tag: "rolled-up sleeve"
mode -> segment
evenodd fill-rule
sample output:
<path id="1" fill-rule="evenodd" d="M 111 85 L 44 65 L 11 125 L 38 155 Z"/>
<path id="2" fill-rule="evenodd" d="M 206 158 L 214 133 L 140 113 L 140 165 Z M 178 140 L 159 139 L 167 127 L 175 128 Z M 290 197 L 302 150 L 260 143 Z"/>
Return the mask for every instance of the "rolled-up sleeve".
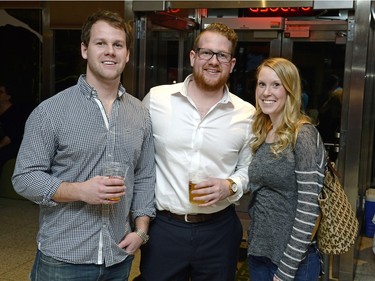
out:
<path id="1" fill-rule="evenodd" d="M 24 197 L 38 204 L 53 206 L 57 204 L 50 198 L 52 198 L 62 181 L 50 174 L 51 165 L 56 149 L 54 144 L 56 143 L 54 129 L 47 113 L 43 110 L 43 106 L 39 106 L 30 115 L 26 123 L 24 137 L 18 155 L 12 181 L 15 191 Z"/>
<path id="2" fill-rule="evenodd" d="M 134 220 L 136 217 L 143 216 L 155 217 L 155 206 L 154 202 L 155 190 L 155 161 L 154 144 L 152 130 L 151 120 L 149 116 L 146 120 L 143 145 L 141 154 L 137 165 L 135 170 L 133 202 L 131 209 L 132 219 Z"/>

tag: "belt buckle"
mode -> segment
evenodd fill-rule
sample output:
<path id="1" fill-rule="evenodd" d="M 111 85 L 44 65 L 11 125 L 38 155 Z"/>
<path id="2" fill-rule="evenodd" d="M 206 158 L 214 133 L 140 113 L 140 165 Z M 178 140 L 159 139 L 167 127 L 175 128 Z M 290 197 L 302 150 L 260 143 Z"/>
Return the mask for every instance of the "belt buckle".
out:
<path id="1" fill-rule="evenodd" d="M 185 222 L 190 223 L 192 222 L 188 220 L 188 215 L 190 214 L 185 214 L 184 217 Z"/>

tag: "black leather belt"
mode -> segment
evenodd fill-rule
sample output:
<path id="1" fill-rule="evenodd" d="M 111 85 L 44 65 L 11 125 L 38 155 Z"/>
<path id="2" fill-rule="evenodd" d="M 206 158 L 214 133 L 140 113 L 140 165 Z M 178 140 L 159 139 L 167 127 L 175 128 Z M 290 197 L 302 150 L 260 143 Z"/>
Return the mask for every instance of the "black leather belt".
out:
<path id="1" fill-rule="evenodd" d="M 232 208 L 234 207 L 230 206 L 228 207 L 215 213 L 207 214 L 190 214 L 180 215 L 172 213 L 171 212 L 166 210 L 158 211 L 157 210 L 157 214 L 172 218 L 177 220 L 182 221 L 189 223 L 197 223 L 206 222 L 213 219 L 221 216 Z"/>

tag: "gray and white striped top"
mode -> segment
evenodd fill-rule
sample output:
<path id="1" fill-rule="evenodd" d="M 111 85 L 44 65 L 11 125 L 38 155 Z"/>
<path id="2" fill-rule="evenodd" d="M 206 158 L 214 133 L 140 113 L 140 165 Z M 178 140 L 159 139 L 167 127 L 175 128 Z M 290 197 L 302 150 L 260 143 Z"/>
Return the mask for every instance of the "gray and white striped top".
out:
<path id="1" fill-rule="evenodd" d="M 310 244 L 311 234 L 320 211 L 317 199 L 323 185 L 326 157 L 324 145 L 318 132 L 314 126 L 305 124 L 300 128 L 294 152 L 291 148 L 286 149 L 281 155 L 275 156 L 271 151 L 269 143 L 264 143 L 256 152 L 249 167 L 249 185 L 252 193 L 249 207 L 250 223 L 248 231 L 249 255 L 268 257 L 278 268 L 276 275 L 280 280 L 293 280 L 299 264 L 303 259 Z"/>

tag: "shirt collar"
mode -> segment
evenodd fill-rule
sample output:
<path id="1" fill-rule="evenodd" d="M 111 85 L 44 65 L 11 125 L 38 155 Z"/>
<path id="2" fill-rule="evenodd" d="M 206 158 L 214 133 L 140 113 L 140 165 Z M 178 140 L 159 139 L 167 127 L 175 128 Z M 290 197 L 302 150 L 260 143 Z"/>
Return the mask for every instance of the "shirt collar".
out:
<path id="1" fill-rule="evenodd" d="M 78 84 L 82 94 L 88 98 L 88 99 L 94 97 L 94 98 L 98 98 L 97 91 L 87 83 L 85 74 L 83 74 L 79 76 Z M 120 84 L 119 87 L 118 93 L 118 97 L 119 97 L 123 96 L 126 92 L 126 91 L 122 84 Z"/>
<path id="2" fill-rule="evenodd" d="M 178 93 L 186 97 L 187 97 L 187 93 L 188 85 L 193 79 L 193 75 L 191 74 L 187 76 L 183 83 L 183 85 L 180 91 L 178 92 L 176 92 L 176 94 Z M 229 89 L 227 85 L 225 85 L 224 92 L 224 94 L 222 98 L 219 102 L 224 104 L 229 103 L 229 102 L 233 104 L 233 102 L 230 94 Z"/>

